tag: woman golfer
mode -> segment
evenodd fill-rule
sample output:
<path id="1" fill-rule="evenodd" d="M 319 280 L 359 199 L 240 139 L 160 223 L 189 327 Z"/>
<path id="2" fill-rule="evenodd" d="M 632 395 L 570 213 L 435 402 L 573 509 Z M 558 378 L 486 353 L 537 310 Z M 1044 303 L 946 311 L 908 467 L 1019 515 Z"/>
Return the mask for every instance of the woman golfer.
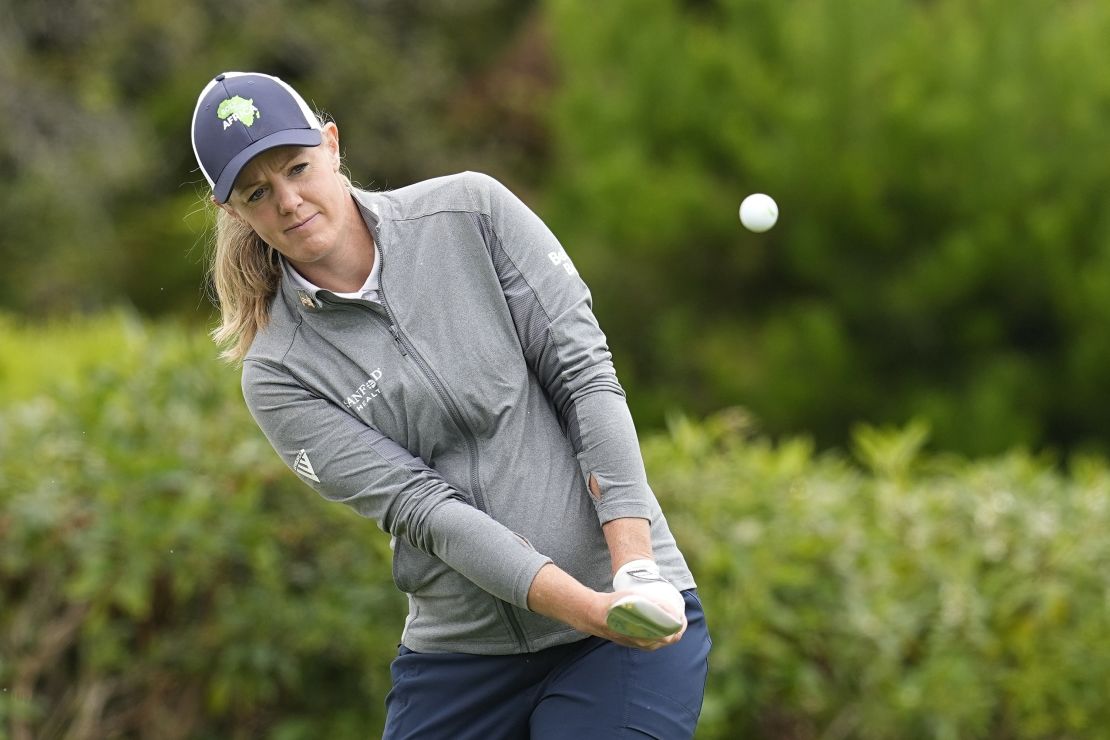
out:
<path id="1" fill-rule="evenodd" d="M 193 149 L 219 209 L 212 269 L 223 321 L 214 334 L 228 360 L 242 363 L 242 388 L 252 416 L 286 464 L 322 497 L 347 504 L 392 535 L 394 580 L 410 604 L 387 699 L 386 738 L 688 738 L 693 734 L 702 701 L 710 642 L 694 581 L 646 480 L 636 434 L 586 287 L 560 244 L 539 218 L 497 181 L 475 172 L 443 177 L 388 192 L 362 192 L 342 174 L 337 125 L 320 122 L 293 88 L 270 75 L 228 72 L 210 81 L 198 99 L 192 123 Z"/>

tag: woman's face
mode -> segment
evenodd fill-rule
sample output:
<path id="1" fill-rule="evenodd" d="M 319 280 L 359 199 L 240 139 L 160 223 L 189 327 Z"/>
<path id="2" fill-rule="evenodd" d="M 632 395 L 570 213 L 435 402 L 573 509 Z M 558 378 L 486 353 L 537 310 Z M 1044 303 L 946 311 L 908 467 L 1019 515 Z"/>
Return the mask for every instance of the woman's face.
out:
<path id="1" fill-rule="evenodd" d="M 219 206 L 252 227 L 265 242 L 295 263 L 312 263 L 328 257 L 345 242 L 355 209 L 345 183 L 338 175 L 339 163 L 338 132 L 333 122 L 322 128 L 322 143 L 315 147 L 282 146 L 266 151 L 251 160 L 238 176 L 228 202 Z"/>

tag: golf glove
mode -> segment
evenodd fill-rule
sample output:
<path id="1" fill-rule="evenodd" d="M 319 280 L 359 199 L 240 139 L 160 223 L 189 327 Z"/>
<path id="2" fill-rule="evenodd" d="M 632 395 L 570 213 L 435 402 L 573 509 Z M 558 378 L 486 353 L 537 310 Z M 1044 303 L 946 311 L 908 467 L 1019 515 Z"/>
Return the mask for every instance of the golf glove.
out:
<path id="1" fill-rule="evenodd" d="M 668 581 L 660 575 L 659 566 L 653 561 L 646 558 L 628 562 L 619 568 L 613 579 L 613 591 L 631 591 L 645 597 L 680 619 L 685 614 L 685 604 L 681 593 Z"/>

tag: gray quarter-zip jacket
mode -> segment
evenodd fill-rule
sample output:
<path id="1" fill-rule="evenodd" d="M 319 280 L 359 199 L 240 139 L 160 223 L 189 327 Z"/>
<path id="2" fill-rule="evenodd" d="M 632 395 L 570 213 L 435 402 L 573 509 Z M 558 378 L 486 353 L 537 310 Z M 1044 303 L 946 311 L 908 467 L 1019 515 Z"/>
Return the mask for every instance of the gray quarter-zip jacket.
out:
<path id="1" fill-rule="evenodd" d="M 654 554 L 664 576 L 681 590 L 695 584 L 646 479 L 634 426 L 586 287 L 559 242 L 538 217 L 494 178 L 465 172 L 382 193 L 351 191 L 375 240 L 380 267 L 380 303 L 339 297 L 327 290 L 298 289 L 287 264 L 265 328 L 258 333 L 243 363 L 242 387 L 249 410 L 277 452 L 300 477 L 326 499 L 347 504 L 392 535 L 394 582 L 409 598 L 409 612 L 401 642 L 417 652 L 524 653 L 581 639 L 586 635 L 526 609 L 527 590 L 540 567 L 551 561 L 594 590 L 610 590 L 610 558 L 600 524 L 625 516 L 650 519 Z M 587 480 L 592 473 L 600 484 L 600 500 L 589 494 Z"/>

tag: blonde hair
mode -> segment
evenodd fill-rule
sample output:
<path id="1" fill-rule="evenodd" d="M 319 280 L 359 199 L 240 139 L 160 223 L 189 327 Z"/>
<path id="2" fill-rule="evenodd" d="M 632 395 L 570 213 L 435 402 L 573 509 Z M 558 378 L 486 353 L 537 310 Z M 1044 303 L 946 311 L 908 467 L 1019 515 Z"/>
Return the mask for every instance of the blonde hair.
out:
<path id="1" fill-rule="evenodd" d="M 221 323 L 209 333 L 216 344 L 225 347 L 219 356 L 229 364 L 240 365 L 257 333 L 267 325 L 270 317 L 270 305 L 279 288 L 282 274 L 281 254 L 268 244 L 244 221 L 213 205 L 216 209 L 216 229 L 208 264 L 209 283 L 215 292 L 214 298 L 221 315 Z M 337 175 L 349 190 L 355 188 L 348 175 L 341 170 Z"/>
<path id="2" fill-rule="evenodd" d="M 236 365 L 241 363 L 256 335 L 268 323 L 270 302 L 278 290 L 282 271 L 280 254 L 264 241 L 246 222 L 236 218 L 217 206 L 214 246 L 210 256 L 208 270 L 222 322 L 210 332 L 215 344 L 226 347 L 220 354 L 221 359 Z"/>

